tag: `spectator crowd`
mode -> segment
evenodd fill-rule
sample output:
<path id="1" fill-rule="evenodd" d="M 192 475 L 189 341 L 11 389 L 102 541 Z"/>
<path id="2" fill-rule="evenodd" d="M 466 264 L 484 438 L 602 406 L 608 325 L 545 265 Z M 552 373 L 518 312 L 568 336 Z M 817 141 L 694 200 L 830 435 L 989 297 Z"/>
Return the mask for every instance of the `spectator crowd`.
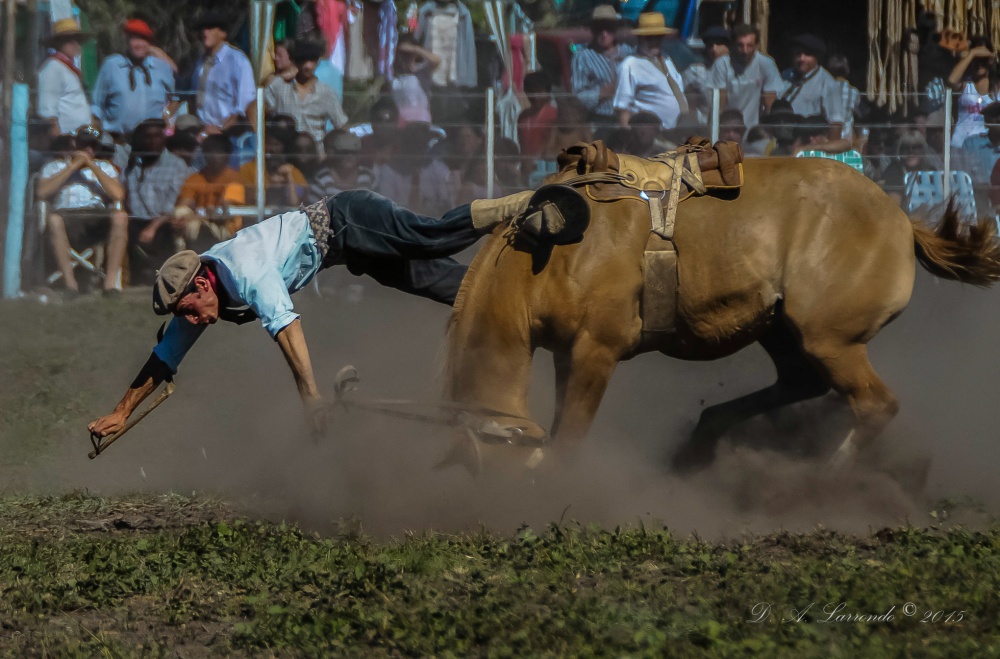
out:
<path id="1" fill-rule="evenodd" d="M 344 110 L 342 81 L 328 75 L 338 49 L 308 20 L 294 39 L 275 43 L 272 72 L 264 83 L 264 190 L 259 192 L 255 155 L 256 81 L 249 57 L 229 42 L 227 17 L 209 10 L 194 23 L 202 53 L 184 72 L 157 44 L 156 30 L 139 17 L 124 21 L 125 50 L 104 59 L 89 99 L 77 63 L 85 36 L 74 19 L 57 20 L 46 43 L 50 53 L 38 72 L 37 123 L 32 140 L 36 198 L 46 204 L 45 232 L 68 297 L 79 294 L 71 245 L 96 240 L 106 243 L 104 292 L 117 296 L 124 262 L 133 280 L 149 274 L 162 259 L 183 248 L 201 249 L 232 236 L 262 193 L 269 208 L 294 208 L 350 188 L 368 188 L 432 216 L 492 192 L 497 196 L 536 185 L 554 169 L 558 151 L 579 141 L 602 139 L 614 150 L 644 156 L 667 151 L 694 133 L 707 134 L 717 90 L 720 138 L 741 143 L 747 156 L 815 156 L 836 158 L 863 171 L 907 207 L 909 184 L 917 172 L 941 170 L 944 153 L 944 95 L 954 94 L 957 115 L 951 142 L 953 169 L 969 172 L 978 203 L 987 208 L 1000 198 L 1000 78 L 995 50 L 986 38 L 939 33 L 933 15 L 923 15 L 911 34 L 919 49 L 921 95 L 906 106 L 907 128 L 876 123 L 876 112 L 851 83 L 847 56 L 829 52 L 823 40 L 811 34 L 796 35 L 784 69 L 760 49 L 760 33 L 750 25 L 702 29 L 703 50 L 693 52 L 658 12 L 642 13 L 634 27 L 627 27 L 610 4 L 593 9 L 589 42 L 574 47 L 566 92 L 555 93 L 559 72 L 532 71 L 504 78 L 517 99 L 518 111 L 501 115 L 493 182 L 486 181 L 484 109 L 478 100 L 475 46 L 469 9 L 458 0 L 430 0 L 412 17 L 411 32 L 381 40 L 371 67 L 383 70 L 388 84 L 351 118 Z"/>

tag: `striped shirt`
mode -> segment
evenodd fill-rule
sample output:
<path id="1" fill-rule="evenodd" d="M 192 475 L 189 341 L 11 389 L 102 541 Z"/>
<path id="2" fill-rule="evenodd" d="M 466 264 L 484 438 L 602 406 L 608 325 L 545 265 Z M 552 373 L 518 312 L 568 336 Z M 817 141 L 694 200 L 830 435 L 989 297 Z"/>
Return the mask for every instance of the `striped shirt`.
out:
<path id="1" fill-rule="evenodd" d="M 613 97 L 600 98 L 601 87 L 607 85 L 617 86 L 619 67 L 624 58 L 634 53 L 634 47 L 620 43 L 611 55 L 601 54 L 589 47 L 581 47 L 575 52 L 572 62 L 572 91 L 590 113 L 611 119 L 614 114 Z"/>
<path id="2" fill-rule="evenodd" d="M 138 156 L 134 165 L 125 171 L 125 181 L 128 194 L 128 203 L 131 217 L 150 219 L 172 213 L 183 185 L 189 176 L 195 173 L 182 159 L 165 150 L 159 156 L 155 163 L 147 167 L 142 167 L 142 158 Z"/>

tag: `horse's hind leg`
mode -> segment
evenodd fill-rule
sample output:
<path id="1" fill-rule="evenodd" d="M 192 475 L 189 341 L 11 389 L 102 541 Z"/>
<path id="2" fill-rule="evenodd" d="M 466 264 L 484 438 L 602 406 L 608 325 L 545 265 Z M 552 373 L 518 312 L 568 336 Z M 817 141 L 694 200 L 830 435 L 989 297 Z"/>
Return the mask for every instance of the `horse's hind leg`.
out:
<path id="1" fill-rule="evenodd" d="M 713 460 L 719 440 L 731 428 L 758 415 L 792 404 L 821 396 L 830 391 L 829 383 L 804 352 L 799 341 L 780 320 L 759 341 L 772 359 L 777 372 L 777 381 L 771 386 L 736 399 L 712 406 L 703 410 L 693 434 L 675 455 L 673 461 L 674 469 L 687 470 L 706 465 Z"/>

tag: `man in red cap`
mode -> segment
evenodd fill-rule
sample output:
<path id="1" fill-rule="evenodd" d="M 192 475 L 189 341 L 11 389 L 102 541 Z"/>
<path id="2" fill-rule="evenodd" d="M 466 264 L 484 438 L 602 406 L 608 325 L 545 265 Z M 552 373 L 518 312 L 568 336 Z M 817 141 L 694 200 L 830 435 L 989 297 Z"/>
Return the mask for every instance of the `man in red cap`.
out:
<path id="1" fill-rule="evenodd" d="M 125 53 L 110 56 L 103 63 L 93 92 L 91 110 L 107 132 L 128 135 L 141 122 L 147 119 L 160 118 L 168 119 L 174 110 L 174 74 L 170 64 L 154 54 L 153 42 L 156 34 L 143 19 L 133 18 L 126 21 L 123 28 L 128 41 Z"/>

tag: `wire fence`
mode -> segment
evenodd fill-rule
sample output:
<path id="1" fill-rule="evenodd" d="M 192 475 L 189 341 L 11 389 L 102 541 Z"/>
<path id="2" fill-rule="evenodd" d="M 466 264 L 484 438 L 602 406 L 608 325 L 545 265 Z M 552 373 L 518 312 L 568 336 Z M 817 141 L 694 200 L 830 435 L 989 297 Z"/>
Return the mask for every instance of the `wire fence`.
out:
<path id="1" fill-rule="evenodd" d="M 27 223 L 45 227 L 39 209 L 53 209 L 54 201 L 43 207 L 35 197 L 42 167 L 55 160 L 68 160 L 88 138 L 97 158 L 113 162 L 126 189 L 124 204 L 138 233 L 153 213 L 139 213 L 137 199 L 149 197 L 148 186 L 163 186 L 163 180 L 144 178 L 147 166 L 165 149 L 186 163 L 172 175 L 188 177 L 205 170 L 220 139 L 209 136 L 221 134 L 229 152 L 225 164 L 236 172 L 245 194 L 193 210 L 222 224 L 237 215 L 243 225 L 349 187 L 368 187 L 415 211 L 435 216 L 472 199 L 499 196 L 535 187 L 556 170 L 559 151 L 577 143 L 602 139 L 613 151 L 645 157 L 668 151 L 695 135 L 741 142 L 746 157 L 823 157 L 841 160 L 877 182 L 908 211 L 939 205 L 954 194 L 969 216 L 993 215 L 1000 198 L 1000 172 L 994 172 L 1000 155 L 1000 127 L 988 124 L 982 111 L 989 98 L 912 96 L 890 122 L 864 100 L 855 108 L 848 126 L 834 128 L 821 116 L 799 117 L 777 102 L 756 126 L 746 126 L 739 108 L 724 107 L 718 92 L 689 93 L 691 112 L 666 127 L 655 113 L 634 114 L 629 121 L 588 113 L 577 97 L 563 92 L 532 99 L 486 92 L 431 93 L 425 105 L 416 108 L 390 102 L 391 95 L 348 92 L 342 102 L 350 121 L 342 126 L 316 124 L 276 112 L 265 113 L 263 159 L 256 146 L 261 133 L 250 119 L 233 120 L 223 127 L 203 126 L 181 108 L 153 131 L 126 133 L 80 129 L 80 138 L 58 134 L 51 121 L 34 117 L 28 120 L 30 186 Z M 172 214 L 179 200 L 159 196 L 162 214 Z M 260 177 L 264 182 L 264 196 L 256 194 Z M 143 150 L 152 142 L 161 152 Z"/>

